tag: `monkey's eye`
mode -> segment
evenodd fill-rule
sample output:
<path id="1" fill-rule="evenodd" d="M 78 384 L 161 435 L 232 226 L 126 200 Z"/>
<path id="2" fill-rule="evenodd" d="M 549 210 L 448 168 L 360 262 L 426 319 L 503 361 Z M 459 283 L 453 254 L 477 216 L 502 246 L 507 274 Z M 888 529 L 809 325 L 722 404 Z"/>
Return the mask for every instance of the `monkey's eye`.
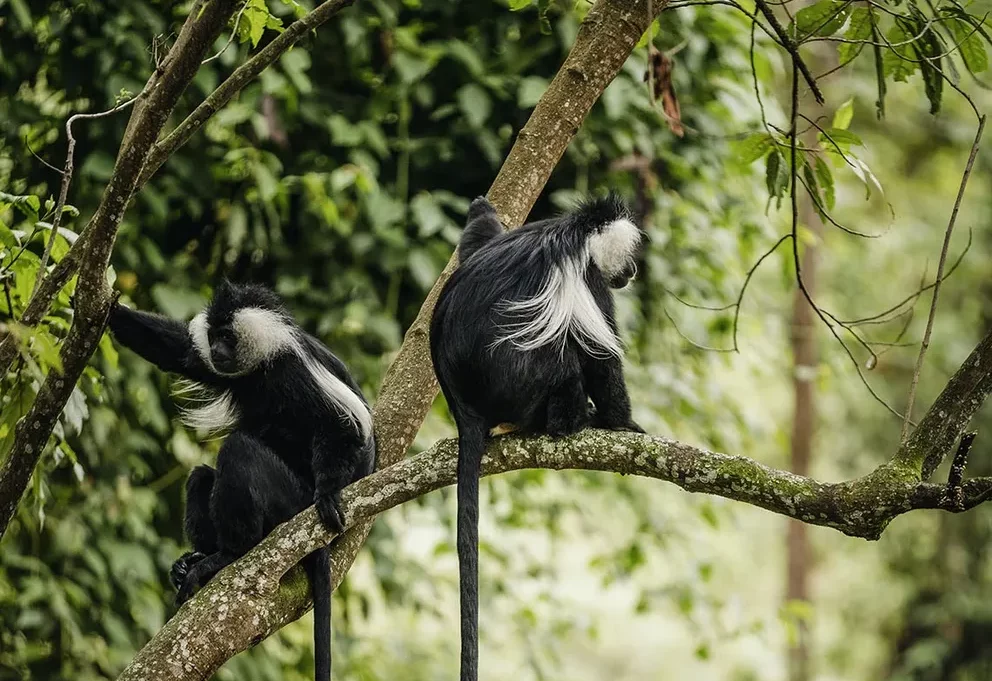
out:
<path id="1" fill-rule="evenodd" d="M 234 346 L 236 339 L 234 331 L 229 327 L 222 327 L 217 329 L 214 334 L 214 341 L 222 343 L 229 346 Z"/>

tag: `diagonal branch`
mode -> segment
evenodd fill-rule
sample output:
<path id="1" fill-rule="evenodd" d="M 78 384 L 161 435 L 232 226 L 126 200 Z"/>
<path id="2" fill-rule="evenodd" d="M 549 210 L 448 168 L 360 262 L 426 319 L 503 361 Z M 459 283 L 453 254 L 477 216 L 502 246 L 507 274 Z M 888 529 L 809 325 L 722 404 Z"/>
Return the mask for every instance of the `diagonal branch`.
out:
<path id="1" fill-rule="evenodd" d="M 28 484 L 59 416 L 102 335 L 112 298 L 105 277 L 118 227 L 133 193 L 148 152 L 185 89 L 192 80 L 204 55 L 233 13 L 235 0 L 198 1 L 191 6 L 190 13 L 164 63 L 152 76 L 143 91 L 147 95 L 137 101 L 116 161 L 114 170 L 97 209 L 85 229 L 85 246 L 78 254 L 79 280 L 72 325 L 60 352 L 62 372 L 51 369 L 27 415 L 17 423 L 12 447 L 0 470 L 0 538 L 5 531 Z"/>
<path id="2" fill-rule="evenodd" d="M 356 0 L 326 0 L 314 9 L 288 26 L 280 35 L 238 68 L 168 135 L 153 146 L 138 182 L 138 188 L 142 187 L 177 149 L 182 146 L 218 111 L 264 70 L 278 59 L 308 32 L 316 29 L 340 11 L 353 4 Z"/>
<path id="3" fill-rule="evenodd" d="M 934 282 L 931 304 L 929 310 L 927 323 L 911 381 L 901 435 L 902 441 L 906 441 L 908 437 L 917 388 L 923 364 L 929 345 L 935 319 L 939 294 L 944 272 L 951 237 L 965 190 L 975 162 L 986 121 L 985 115 L 979 117 L 979 123 L 974 142 L 963 174 L 955 201 L 945 233 Z"/>
<path id="4" fill-rule="evenodd" d="M 690 492 L 701 492 L 738 500 L 807 522 L 834 528 L 852 536 L 877 539 L 891 518 L 915 509 L 965 510 L 983 502 L 992 494 L 992 478 L 971 479 L 962 485 L 960 509 L 948 502 L 945 486 L 919 483 L 889 474 L 883 469 L 851 482 L 829 484 L 768 467 L 746 457 L 718 454 L 669 439 L 638 434 L 588 430 L 563 439 L 502 437 L 492 440 L 483 461 L 484 476 L 528 468 L 577 469 L 637 475 L 671 482 Z M 197 597 L 184 606 L 134 659 L 117 681 L 193 681 L 207 677 L 226 657 L 255 643 L 285 624 L 277 605 L 281 578 L 305 555 L 332 540 L 312 507 L 278 528 L 241 560 L 219 573 Z M 348 487 L 342 495 L 349 528 L 386 510 L 449 485 L 456 481 L 457 440 L 446 439 L 419 455 L 386 468 Z M 307 583 L 295 569 L 290 583 L 296 591 L 303 591 Z"/>

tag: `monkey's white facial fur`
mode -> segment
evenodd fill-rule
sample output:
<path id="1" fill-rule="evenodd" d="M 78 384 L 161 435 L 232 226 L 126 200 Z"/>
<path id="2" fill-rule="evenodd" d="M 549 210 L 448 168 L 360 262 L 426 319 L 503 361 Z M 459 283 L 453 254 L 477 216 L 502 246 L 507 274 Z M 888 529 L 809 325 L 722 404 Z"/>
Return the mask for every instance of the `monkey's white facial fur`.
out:
<path id="1" fill-rule="evenodd" d="M 604 225 L 601 230 L 589 237 L 588 242 L 590 256 L 607 280 L 611 280 L 628 270 L 632 270 L 635 255 L 642 238 L 642 232 L 629 219 L 619 219 Z"/>
<path id="2" fill-rule="evenodd" d="M 190 322 L 189 332 L 195 348 L 203 361 L 214 373 L 224 376 L 239 376 L 252 372 L 265 362 L 283 353 L 295 351 L 298 344 L 295 327 L 277 312 L 260 308 L 243 308 L 234 312 L 230 326 L 233 336 L 233 344 L 218 336 L 219 330 L 212 334 L 205 312 L 201 312 Z M 226 367 L 220 358 L 225 356 L 229 360 Z M 233 356 L 234 362 L 229 361 Z"/>
<path id="3" fill-rule="evenodd" d="M 250 372 L 263 363 L 281 354 L 295 350 L 298 345 L 295 327 L 287 322 L 283 316 L 275 312 L 259 308 L 244 308 L 234 312 L 232 325 L 237 341 L 237 352 L 238 366 L 241 373 Z"/>
<path id="4" fill-rule="evenodd" d="M 233 347 L 224 348 L 225 340 L 220 330 L 211 331 L 205 312 L 199 314 L 189 323 L 189 333 L 196 352 L 211 371 L 219 376 L 236 377 L 250 374 L 264 363 L 282 355 L 291 354 L 302 362 L 318 390 L 335 410 L 349 420 L 366 439 L 372 432 L 372 420 L 369 408 L 354 391 L 308 352 L 302 339 L 302 331 L 280 313 L 262 308 L 242 308 L 234 311 L 229 327 L 233 337 Z M 205 401 L 203 405 L 184 411 L 183 420 L 193 427 L 216 432 L 233 426 L 239 417 L 239 411 L 230 392 L 226 391 Z M 223 368 L 219 366 L 222 357 L 232 366 Z"/>

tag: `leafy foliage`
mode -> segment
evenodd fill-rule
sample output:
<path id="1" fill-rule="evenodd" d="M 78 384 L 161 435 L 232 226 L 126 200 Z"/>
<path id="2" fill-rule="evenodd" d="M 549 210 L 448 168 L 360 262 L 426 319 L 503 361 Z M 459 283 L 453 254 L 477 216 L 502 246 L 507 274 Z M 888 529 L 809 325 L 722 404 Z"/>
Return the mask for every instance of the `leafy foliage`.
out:
<path id="1" fill-rule="evenodd" d="M 288 53 L 208 122 L 135 198 L 122 226 L 115 253 L 114 285 L 134 304 L 181 318 L 194 314 L 221 276 L 267 282 L 280 292 L 303 323 L 345 358 L 371 396 L 420 303 L 453 249 L 470 198 L 484 191 L 565 54 L 589 5 L 536 0 L 477 3 L 436 0 L 385 0 L 357 5 Z M 780 355 L 741 367 L 687 344 L 680 334 L 718 344 L 737 339 L 735 311 L 676 315 L 680 330 L 667 321 L 675 296 L 718 306 L 736 297 L 749 269 L 785 225 L 765 204 L 786 200 L 794 173 L 821 215 L 862 203 L 847 199 L 852 183 L 877 198 L 878 181 L 869 166 L 891 167 L 863 143 L 863 96 L 850 98 L 799 147 L 794 170 L 784 110 L 769 93 L 787 92 L 781 54 L 769 39 L 750 51 L 750 20 L 738 13 L 690 5 L 664 15 L 652 44 L 677 56 L 674 77 L 688 136 L 675 139 L 643 82 L 649 37 L 583 124 L 533 213 L 543 216 L 589 191 L 618 186 L 631 200 L 652 236 L 635 289 L 620 298 L 619 316 L 629 338 L 637 419 L 650 430 L 701 440 L 716 448 L 743 452 L 780 439 L 773 398 L 755 414 L 755 384 L 771 395 Z M 166 570 L 181 547 L 182 482 L 191 466 L 210 460 L 217 443 L 198 444 L 176 422 L 167 380 L 106 338 L 64 415 L 0 554 L 0 678 L 111 679 L 170 614 Z M 727 626 L 737 602 L 716 585 L 741 583 L 714 543 L 738 532 L 727 507 L 708 500 L 673 500 L 637 482 L 582 475 L 555 477 L 535 471 L 492 482 L 487 489 L 497 524 L 509 530 L 484 547 L 484 594 L 511 625 L 505 676 L 541 679 L 578 662 L 566 643 L 600 641 L 610 634 L 597 621 L 575 622 L 578 606 L 553 587 L 573 573 L 532 546 L 582 547 L 581 563 L 609 589 L 637 588 L 627 620 L 674 613 L 693 664 L 718 665 L 737 640 L 752 640 L 775 627 L 748 619 Z M 51 2 L 42 10 L 22 0 L 11 0 L 0 57 L 0 318 L 21 349 L 14 371 L 0 379 L 0 457 L 44 374 L 58 368 L 58 349 L 71 317 L 71 282 L 41 325 L 31 331 L 17 324 L 36 279 L 60 178 L 31 152 L 60 167 L 68 115 L 108 108 L 126 91 L 138 93 L 186 10 L 150 0 L 101 3 Z M 336 665 L 343 678 L 451 675 L 456 656 L 450 619 L 454 579 L 449 539 L 450 495 L 439 494 L 385 518 L 335 605 Z M 861 86 L 874 80 L 882 104 L 888 81 L 924 85 L 909 91 L 936 112 L 943 103 L 945 71 L 958 58 L 974 74 L 987 70 L 984 19 L 966 8 L 941 6 L 937 20 L 909 2 L 878 7 L 823 0 L 797 12 L 789 33 L 801 42 L 844 37 L 837 50 Z M 184 116 L 230 72 L 311 6 L 300 2 L 248 0 L 212 51 L 177 113 Z M 127 122 L 123 114 L 81 123 L 71 203 L 51 254 L 57 263 L 97 204 Z M 291 679 L 311 676 L 307 623 L 230 662 L 219 678 Z M 744 319 L 776 324 L 775 295 L 794 284 L 789 259 Z M 420 434 L 419 446 L 453 431 L 439 409 Z M 775 618 L 787 630 L 818 613 L 793 603 Z M 866 304 L 885 294 L 870 280 L 850 296 Z M 740 662 L 737 678 L 761 674 L 759 664 Z M 879 72 L 857 57 L 866 46 L 875 55 Z M 850 401 L 852 415 L 866 403 L 859 392 Z M 416 637 L 442 629 L 430 647 Z M 752 87 L 756 79 L 765 97 L 760 107 Z M 905 91 L 889 97 L 908 107 Z M 824 374 L 841 374 L 828 360 Z"/>

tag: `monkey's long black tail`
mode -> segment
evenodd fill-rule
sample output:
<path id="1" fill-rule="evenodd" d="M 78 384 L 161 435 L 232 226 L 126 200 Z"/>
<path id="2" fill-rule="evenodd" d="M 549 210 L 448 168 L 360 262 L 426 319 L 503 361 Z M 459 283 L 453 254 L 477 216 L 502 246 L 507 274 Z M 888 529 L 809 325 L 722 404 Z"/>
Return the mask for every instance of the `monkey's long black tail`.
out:
<path id="1" fill-rule="evenodd" d="M 459 561 L 461 626 L 461 681 L 477 681 L 478 675 L 478 530 L 479 508 L 479 480 L 487 430 L 484 421 L 474 418 L 468 419 L 462 418 L 458 424 L 459 434 L 459 450 L 457 480 L 457 549 Z"/>
<path id="2" fill-rule="evenodd" d="M 330 548 L 326 547 L 313 552 L 303 561 L 311 583 L 314 615 L 315 681 L 330 681 L 331 675 L 331 587 L 329 553 Z"/>

